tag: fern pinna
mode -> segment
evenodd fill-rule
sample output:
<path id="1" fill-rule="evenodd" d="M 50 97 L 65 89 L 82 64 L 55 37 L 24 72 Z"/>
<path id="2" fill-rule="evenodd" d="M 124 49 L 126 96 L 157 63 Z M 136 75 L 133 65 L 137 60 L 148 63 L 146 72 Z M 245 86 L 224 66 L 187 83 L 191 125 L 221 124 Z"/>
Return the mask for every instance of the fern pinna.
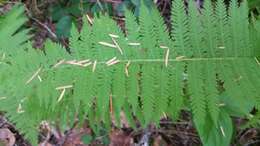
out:
<path id="1" fill-rule="evenodd" d="M 212 146 L 229 145 L 232 135 L 232 122 L 230 116 L 251 117 L 250 112 L 254 107 L 260 109 L 259 91 L 260 87 L 259 52 L 259 44 L 250 40 L 259 40 L 259 34 L 253 25 L 249 24 L 247 2 L 245 1 L 239 4 L 234 0 L 226 7 L 222 0 L 218 0 L 213 3 L 209 0 L 205 0 L 203 8 L 199 10 L 194 2 L 190 0 L 187 6 L 180 0 L 174 0 L 172 10 L 171 31 L 169 35 L 161 17 L 159 13 L 155 8 L 150 10 L 141 7 L 139 18 L 134 17 L 131 12 L 126 12 L 126 36 L 109 16 L 101 16 L 90 21 L 84 19 L 83 27 L 80 33 L 74 25 L 71 32 L 69 54 L 61 45 L 48 41 L 45 45 L 44 51 L 36 50 L 32 48 L 30 43 L 23 44 L 24 39 L 28 38 L 26 34 L 28 30 L 18 33 L 8 28 L 10 24 L 15 23 L 20 12 L 21 8 L 9 12 L 18 14 L 1 20 L 0 36 L 2 57 L 0 66 L 1 90 L 0 107 L 24 134 L 36 145 L 37 141 L 37 130 L 40 123 L 46 121 L 51 124 L 58 123 L 64 130 L 72 125 L 69 121 L 77 117 L 81 124 L 87 119 L 90 126 L 96 134 L 99 134 L 101 125 L 109 129 L 112 123 L 118 126 L 123 126 L 120 119 L 123 112 L 130 125 L 134 127 L 137 119 L 143 128 L 152 123 L 158 124 L 162 117 L 168 117 L 174 120 L 178 120 L 178 116 L 181 110 L 191 110 L 194 124 L 204 145 Z M 17 30 L 25 20 L 21 18 L 14 27 Z M 11 45 L 14 41 L 21 45 Z"/>

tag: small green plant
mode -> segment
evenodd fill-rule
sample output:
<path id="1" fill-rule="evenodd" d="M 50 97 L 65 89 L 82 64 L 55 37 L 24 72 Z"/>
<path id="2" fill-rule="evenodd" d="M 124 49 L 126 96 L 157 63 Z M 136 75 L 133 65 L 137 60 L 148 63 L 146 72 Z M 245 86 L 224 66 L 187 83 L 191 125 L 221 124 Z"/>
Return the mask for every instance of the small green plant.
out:
<path id="1" fill-rule="evenodd" d="M 260 1 L 256 0 L 248 0 L 248 4 L 250 9 L 253 10 L 254 9 L 258 11 L 259 12 L 260 5 Z"/>
<path id="2" fill-rule="evenodd" d="M 0 35 L 1 53 L 4 53 L 4 49 L 6 51 L 10 49 L 12 49 L 19 48 L 21 44 L 27 41 L 30 37 L 28 34 L 29 30 L 27 29 L 25 29 L 18 31 L 21 27 L 27 20 L 27 19 L 23 13 L 24 13 L 24 9 L 22 6 L 18 5 L 16 5 L 9 13 L 4 16 L 0 16 L 0 30 L 1 34 Z"/>
<path id="3" fill-rule="evenodd" d="M 72 23 L 75 22 L 86 13 L 94 15 L 98 15 L 103 13 L 107 13 L 111 16 L 116 16 L 117 14 L 121 14 L 124 10 L 126 8 L 133 10 L 135 15 L 138 16 L 141 2 L 140 0 L 125 0 L 121 2 L 119 1 L 102 1 L 96 0 L 98 1 L 80 0 L 61 0 L 61 1 L 51 4 L 49 9 L 48 10 L 48 11 L 51 15 L 52 20 L 55 22 L 56 26 L 56 33 L 59 39 L 60 38 L 68 38 L 70 33 L 70 30 L 72 26 Z M 154 1 L 148 0 L 144 0 L 145 3 L 148 7 L 152 5 Z"/>
<path id="4" fill-rule="evenodd" d="M 222 0 L 217 0 L 217 2 L 205 1 L 203 9 L 199 10 L 194 2 L 190 0 L 187 11 L 182 0 L 174 0 L 172 11 L 172 30 L 169 36 L 159 12 L 155 8 L 150 10 L 142 7 L 138 18 L 126 11 L 126 36 L 112 19 L 106 16 L 95 18 L 92 26 L 85 22 L 80 33 L 73 25 L 70 40 L 70 53 L 66 52 L 64 48 L 58 44 L 48 41 L 45 45 L 44 51 L 33 49 L 29 43 L 22 45 L 11 45 L 12 43 L 23 44 L 25 37 L 17 37 L 25 33 L 12 34 L 8 29 L 0 29 L 0 41 L 6 40 L 6 45 L 1 45 L 1 52 L 4 56 L 1 61 L 0 68 L 0 92 L 1 96 L 0 109 L 6 111 L 7 115 L 35 146 L 37 142 L 37 131 L 40 123 L 46 121 L 65 130 L 73 125 L 70 121 L 77 119 L 82 124 L 86 119 L 93 131 L 98 135 L 102 126 L 109 130 L 112 123 L 121 126 L 120 114 L 124 113 L 130 125 L 135 128 L 137 119 L 144 128 L 150 124 L 158 124 L 163 115 L 176 121 L 181 110 L 187 110 L 192 112 L 193 121 L 204 146 L 226 146 L 230 145 L 233 133 L 233 124 L 230 116 L 244 117 L 248 118 L 254 116 L 249 113 L 253 108 L 260 109 L 260 77 L 259 62 L 257 58 L 259 54 L 259 46 L 255 40 L 259 40 L 259 36 L 248 20 L 248 8 L 246 0 L 238 5 L 237 0 L 232 0 L 228 10 Z M 15 18 L 8 22 L 5 18 L 0 25 L 7 28 L 11 23 L 21 27 L 22 22 L 17 22 Z M 19 10 L 13 10 L 9 15 L 13 13 L 21 15 Z M 9 19 L 18 17 L 8 16 Z M 9 32 L 3 34 L 4 30 Z"/>

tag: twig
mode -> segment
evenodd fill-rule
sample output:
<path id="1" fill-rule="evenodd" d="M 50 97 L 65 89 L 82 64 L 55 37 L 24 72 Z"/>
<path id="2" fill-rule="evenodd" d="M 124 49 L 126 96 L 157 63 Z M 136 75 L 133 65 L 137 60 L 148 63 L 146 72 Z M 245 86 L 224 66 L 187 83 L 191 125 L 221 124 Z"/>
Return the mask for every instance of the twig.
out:
<path id="1" fill-rule="evenodd" d="M 46 131 L 47 129 L 47 135 L 45 139 L 41 144 L 40 146 L 46 146 L 46 145 L 50 139 L 51 137 L 51 129 L 48 122 L 46 121 L 42 121 L 41 124 Z"/>
<path id="2" fill-rule="evenodd" d="M 0 97 L 0 101 L 1 100 L 7 99 L 7 97 Z"/>
<path id="3" fill-rule="evenodd" d="M 86 13 L 86 17 L 88 21 L 92 26 L 93 24 L 93 19 L 87 14 Z"/>
<path id="4" fill-rule="evenodd" d="M 149 139 L 151 134 L 152 133 L 147 130 L 149 129 L 145 129 L 144 134 L 142 138 L 138 144 L 138 146 L 149 146 Z"/>
<path id="5" fill-rule="evenodd" d="M 92 71 L 92 72 L 96 72 L 95 71 L 97 63 L 96 59 L 93 64 Z"/>
<path id="6" fill-rule="evenodd" d="M 98 42 L 99 44 L 105 46 L 113 48 L 117 48 L 117 46 L 116 45 L 105 42 Z"/>
<path id="7" fill-rule="evenodd" d="M 56 90 L 61 90 L 71 88 L 74 86 L 72 85 L 64 85 L 66 86 L 57 87 Z"/>
<path id="8" fill-rule="evenodd" d="M 41 22 L 37 19 L 29 16 L 29 18 L 33 20 L 45 29 L 46 29 L 51 36 L 56 40 L 57 40 L 57 35 L 46 25 Z"/>
<path id="9" fill-rule="evenodd" d="M 40 82 L 42 82 L 42 79 L 40 75 L 37 76 Z"/>
<path id="10" fill-rule="evenodd" d="M 250 146 L 255 144 L 260 143 L 260 140 L 257 140 L 250 142 L 244 145 L 245 146 Z"/>
<path id="11" fill-rule="evenodd" d="M 22 106 L 20 102 L 17 108 L 17 113 L 20 114 L 25 112 L 22 108 Z"/>
<path id="12" fill-rule="evenodd" d="M 129 76 L 129 72 L 128 69 L 130 65 L 131 62 L 129 60 L 125 66 L 125 73 L 127 77 Z"/>
<path id="13" fill-rule="evenodd" d="M 97 3 L 101 10 L 103 11 L 104 9 L 100 1 L 101 0 L 96 0 Z"/>
<path id="14" fill-rule="evenodd" d="M 114 38 L 112 36 L 111 38 L 113 42 L 117 48 L 121 55 L 123 55 L 123 52 L 121 48 Z"/>
<path id="15" fill-rule="evenodd" d="M 26 84 L 28 84 L 38 75 L 42 68 L 40 67 L 31 77 L 31 78 L 26 81 Z"/>
<path id="16" fill-rule="evenodd" d="M 65 61 L 65 59 L 63 59 L 61 60 L 52 67 L 55 68 L 64 63 Z"/>
<path id="17" fill-rule="evenodd" d="M 118 58 L 114 57 L 113 58 L 107 61 L 106 63 L 107 65 L 116 60 Z"/>
<path id="18" fill-rule="evenodd" d="M 116 64 L 120 62 L 119 60 L 115 60 L 110 63 L 106 65 L 109 66 Z"/>
<path id="19" fill-rule="evenodd" d="M 166 51 L 165 58 L 165 66 L 167 67 L 168 66 L 169 56 L 169 47 Z"/>
<path id="20" fill-rule="evenodd" d="M 226 136 L 223 126 L 220 126 L 221 132 L 223 136 L 223 137 L 227 137 Z"/>
<path id="21" fill-rule="evenodd" d="M 109 35 L 110 37 L 115 38 L 119 38 L 119 36 L 118 35 L 110 34 Z"/>
<path id="22" fill-rule="evenodd" d="M 60 102 L 65 94 L 66 88 L 64 88 L 61 93 L 57 101 Z"/>
<path id="23" fill-rule="evenodd" d="M 44 24 L 39 20 L 33 17 L 30 11 L 31 10 L 28 10 L 25 6 L 25 10 L 27 13 L 29 18 L 37 23 L 45 29 L 46 29 L 49 34 L 56 40 L 58 39 L 57 35 L 46 25 Z"/>

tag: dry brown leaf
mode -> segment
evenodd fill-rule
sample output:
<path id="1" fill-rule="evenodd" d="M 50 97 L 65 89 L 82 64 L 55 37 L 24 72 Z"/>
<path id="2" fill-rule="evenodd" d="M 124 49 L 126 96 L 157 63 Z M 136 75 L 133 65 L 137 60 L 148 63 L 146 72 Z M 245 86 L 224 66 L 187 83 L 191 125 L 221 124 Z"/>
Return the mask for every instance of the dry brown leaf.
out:
<path id="1" fill-rule="evenodd" d="M 1 128 L 0 131 L 0 143 L 4 144 L 4 146 L 13 146 L 15 143 L 15 137 L 13 133 L 8 129 L 6 128 Z"/>
<path id="2" fill-rule="evenodd" d="M 125 114 L 122 110 L 120 113 L 120 121 L 121 125 L 120 126 L 125 128 L 129 128 L 130 127 Z M 113 98 L 110 98 L 110 105 L 111 109 L 110 110 L 111 120 L 113 124 L 113 125 L 117 125 L 116 122 L 117 124 L 114 113 L 111 111 L 113 111 L 112 107 L 112 103 L 113 104 L 111 99 Z"/>
<path id="3" fill-rule="evenodd" d="M 44 142 L 43 142 L 38 145 L 40 146 L 54 146 L 52 144 Z"/>
<path id="4" fill-rule="evenodd" d="M 85 129 L 84 128 L 80 129 L 74 129 L 68 133 L 68 134 L 65 139 L 65 143 L 64 141 L 63 146 L 88 146 L 84 144 L 81 139 L 83 135 L 88 134 L 90 134 L 90 130 L 89 129 Z"/>
<path id="5" fill-rule="evenodd" d="M 113 130 L 112 131 L 109 136 L 110 138 L 110 142 L 109 146 L 134 146 L 133 140 L 134 139 L 122 131 L 120 130 L 115 129 Z"/>
<path id="6" fill-rule="evenodd" d="M 168 145 L 161 136 L 157 136 L 154 140 L 153 145 L 151 146 L 168 146 Z"/>
<path id="7" fill-rule="evenodd" d="M 121 125 L 122 123 L 121 127 L 126 127 L 126 128 L 130 127 L 125 114 L 122 110 L 120 113 Z"/>

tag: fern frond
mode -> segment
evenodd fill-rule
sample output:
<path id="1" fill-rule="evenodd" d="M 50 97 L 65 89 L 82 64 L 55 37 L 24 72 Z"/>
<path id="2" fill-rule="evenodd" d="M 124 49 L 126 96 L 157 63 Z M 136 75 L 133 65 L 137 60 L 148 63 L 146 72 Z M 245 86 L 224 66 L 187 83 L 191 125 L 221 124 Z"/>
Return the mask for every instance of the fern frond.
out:
<path id="1" fill-rule="evenodd" d="M 202 76 L 203 67 L 200 62 L 194 62 L 189 64 L 188 69 L 189 78 L 188 79 L 189 91 L 191 95 L 191 108 L 193 115 L 193 119 L 197 127 L 200 127 L 204 125 L 206 121 L 206 113 L 207 115 L 206 108 L 207 104 L 206 103 L 206 97 L 203 93 L 203 87 L 204 85 Z"/>
<path id="2" fill-rule="evenodd" d="M 136 114 L 138 112 L 137 109 L 138 105 L 139 107 L 138 99 L 140 90 L 139 87 L 139 81 L 140 77 L 139 72 L 139 65 L 137 64 L 131 64 L 131 62 L 130 61 L 126 69 L 127 74 L 128 72 L 128 77 L 126 79 L 126 88 L 127 100 L 128 102 L 131 106 L 134 114 Z"/>
<path id="3" fill-rule="evenodd" d="M 247 1 L 245 0 L 240 3 L 240 15 L 241 13 L 240 21 L 242 29 L 243 36 L 242 34 L 241 38 L 241 42 L 244 44 L 240 47 L 242 48 L 241 51 L 242 52 L 244 56 L 250 56 L 254 55 L 254 54 L 251 43 L 250 42 L 249 26 L 248 15 L 249 10 Z M 244 29 L 245 28 L 247 29 Z"/>
<path id="4" fill-rule="evenodd" d="M 156 46 L 152 49 L 155 51 L 153 51 L 155 55 L 156 56 L 160 58 L 164 58 L 165 56 L 165 52 L 166 52 L 168 48 L 170 52 L 172 51 L 170 38 L 169 33 L 162 17 L 159 11 L 155 8 L 151 10 L 151 16 L 153 20 L 153 24 L 152 35 L 155 39 L 156 41 Z"/>
<path id="5" fill-rule="evenodd" d="M 112 124 L 120 125 L 120 117 L 123 112 L 131 126 L 135 126 L 137 121 L 144 127 L 152 123 L 158 124 L 162 117 L 168 116 L 174 120 L 178 120 L 178 116 L 181 110 L 186 109 L 191 110 L 194 123 L 204 145 L 228 145 L 233 131 L 229 130 L 228 126 L 232 127 L 231 114 L 227 112 L 231 105 L 228 101 L 239 102 L 241 106 L 242 115 L 246 117 L 255 105 L 259 110 L 259 74 L 258 47 L 256 43 L 251 46 L 249 37 L 257 37 L 256 33 L 252 35 L 248 24 L 246 3 L 241 3 L 239 7 L 237 1 L 233 0 L 228 10 L 228 14 L 225 6 L 221 0 L 215 3 L 206 0 L 201 13 L 193 2 L 189 2 L 186 10 L 182 0 L 174 0 L 172 14 L 172 23 L 171 40 L 167 33 L 162 19 L 158 11 L 141 9 L 140 17 L 136 19 L 132 14 L 126 12 L 126 34 L 107 16 L 102 16 L 95 18 L 91 26 L 85 22 L 80 33 L 74 25 L 71 32 L 69 53 L 60 45 L 47 41 L 44 51 L 34 50 L 30 43 L 20 46 L 18 50 L 13 51 L 1 44 L 0 78 L 1 82 L 0 89 L 1 110 L 7 111 L 7 115 L 35 145 L 37 128 L 42 121 L 57 122 L 63 131 L 72 125 L 72 119 L 78 118 L 81 124 L 86 120 L 96 135 L 100 134 L 102 128 L 109 130 Z M 20 39 L 25 32 L 15 35 L 12 31 L 4 34 L 12 40 Z M 23 38 L 10 48 L 23 43 Z M 21 24 L 14 24 L 13 27 L 20 28 Z M 3 53 L 11 54 L 6 59 Z M 12 19 L 16 18 L 21 14 L 13 15 Z M 223 139 L 223 131 L 227 133 Z M 18 23 L 24 22 L 20 18 Z M 24 118 L 30 120 L 25 123 Z"/>
<path id="6" fill-rule="evenodd" d="M 77 51 L 79 50 L 75 50 L 81 41 L 78 40 L 82 39 L 80 40 L 85 40 L 84 42 L 88 42 L 89 41 L 85 41 L 88 39 L 83 38 L 83 36 L 87 36 L 91 35 L 89 33 L 82 35 L 82 38 L 81 36 L 80 38 L 80 33 L 78 31 L 76 26 L 74 25 L 76 24 L 73 24 L 70 32 L 69 43 L 70 41 L 70 46 L 73 52 L 77 58 L 78 59 L 82 58 L 80 56 L 80 54 L 84 54 L 86 53 L 81 53 Z M 88 24 L 84 23 L 83 26 L 84 24 L 83 28 L 84 28 L 81 33 L 82 34 L 84 29 L 85 32 L 86 31 L 85 26 L 86 25 Z M 82 47 L 84 47 L 89 48 L 85 46 L 87 44 L 82 45 Z"/>
<path id="7" fill-rule="evenodd" d="M 190 41 L 192 48 L 192 54 L 195 56 L 202 57 L 203 55 L 203 46 L 202 48 L 203 42 L 203 35 L 199 35 L 197 34 L 201 34 L 203 29 L 202 28 L 202 21 L 200 13 L 197 7 L 197 5 L 194 1 L 190 1 L 189 5 L 188 9 L 189 7 L 189 35 Z"/>
<path id="8" fill-rule="evenodd" d="M 190 54 L 189 50 L 190 46 L 188 34 L 188 21 L 183 0 L 174 0 L 172 6 L 171 13 L 172 13 L 171 17 L 172 27 L 171 36 L 173 40 L 173 44 L 177 54 L 178 55 L 191 56 L 188 54 Z"/>
<path id="9" fill-rule="evenodd" d="M 158 64 L 157 66 L 156 64 L 156 69 L 154 77 L 155 84 L 154 91 L 155 96 L 154 111 L 154 118 L 153 118 L 156 124 L 159 125 L 159 123 L 162 117 L 166 118 L 167 116 L 166 114 L 167 112 L 169 96 L 170 96 L 169 94 L 172 89 L 169 89 L 169 83 L 167 82 L 169 79 L 169 69 L 163 65 Z"/>
<path id="10" fill-rule="evenodd" d="M 147 16 L 151 15 L 151 13 L 148 9 L 144 8 L 141 8 L 140 11 L 140 15 L 138 21 L 139 19 L 140 29 L 139 33 L 140 39 L 139 37 L 140 41 L 142 50 L 141 55 L 142 58 L 156 58 L 156 51 L 158 47 L 157 48 L 156 38 L 155 29 L 154 31 L 153 23 L 152 19 L 146 19 Z"/>
<path id="11" fill-rule="evenodd" d="M 151 64 L 151 66 L 144 65 L 142 66 L 141 83 L 141 97 L 143 112 L 145 122 L 145 126 L 147 126 L 152 119 L 152 114 L 148 114 L 146 113 L 151 113 L 153 111 L 153 107 L 155 99 L 153 90 L 154 84 L 153 76 L 154 70 L 154 65 Z"/>
<path id="12" fill-rule="evenodd" d="M 124 76 L 125 72 L 124 64 L 119 64 L 121 65 L 116 66 L 113 72 L 112 85 L 112 101 L 110 101 L 113 105 L 112 104 L 113 115 L 115 115 L 118 125 L 120 124 L 120 115 L 127 98 L 126 97 L 126 86 L 125 88 L 126 82 L 126 77 Z"/>
<path id="13" fill-rule="evenodd" d="M 229 49 L 228 43 L 230 43 L 229 40 L 230 40 L 229 35 L 226 30 L 228 30 L 228 19 L 227 10 L 223 0 L 218 0 L 216 4 L 216 13 L 215 15 L 217 23 L 216 25 L 217 27 L 218 38 L 217 39 L 217 56 L 225 56 L 227 57 L 231 55 L 232 54 Z"/>
<path id="14" fill-rule="evenodd" d="M 213 5 L 211 1 L 210 0 L 206 0 L 204 3 L 202 13 L 203 17 L 202 18 L 204 26 L 205 27 L 203 33 L 204 33 L 205 43 L 206 43 L 204 47 L 208 48 L 204 51 L 206 51 L 205 56 L 210 57 L 215 57 L 217 45 L 216 39 L 217 41 L 216 30 L 216 20 L 214 16 Z"/>
<path id="15" fill-rule="evenodd" d="M 229 11 L 229 18 L 228 23 L 230 30 L 230 41 L 232 42 L 229 48 L 231 48 L 232 52 L 236 58 L 237 57 L 240 56 L 239 51 L 239 49 L 241 45 L 241 39 L 240 37 L 244 34 L 241 34 L 241 24 L 240 20 L 238 4 L 237 0 L 233 0 L 230 2 Z"/>
<path id="16" fill-rule="evenodd" d="M 29 34 L 28 36 L 29 29 L 23 29 L 22 31 L 18 31 L 27 20 L 27 19 L 24 14 L 24 7 L 20 5 L 15 5 L 9 12 L 0 19 L 1 23 L 0 24 L 0 30 L 1 34 L 0 35 L 0 39 L 1 49 L 3 49 L 9 53 L 12 53 L 9 51 L 21 47 L 19 46 L 30 38 Z"/>
<path id="17" fill-rule="evenodd" d="M 96 113 L 99 120 L 104 122 L 105 123 L 110 121 L 106 121 L 105 116 L 105 115 L 109 109 L 109 101 L 110 93 L 109 95 L 110 87 L 110 78 L 111 78 L 107 72 L 108 70 L 105 68 L 100 66 L 96 71 L 97 75 L 97 81 L 96 79 L 97 89 L 96 98 L 95 102 L 96 106 Z"/>
<path id="18" fill-rule="evenodd" d="M 185 63 L 181 62 L 177 62 L 176 64 L 172 64 L 172 66 L 170 66 L 170 74 L 168 80 L 169 78 L 169 89 L 171 90 L 169 93 L 169 99 L 170 101 L 168 109 L 168 113 L 173 120 L 177 120 L 179 116 L 179 114 L 184 105 L 184 95 L 183 91 L 184 87 L 184 78 L 187 78 L 184 73 Z"/>
<path id="19" fill-rule="evenodd" d="M 219 111 L 220 111 L 219 107 L 219 103 L 218 94 L 219 93 L 217 87 L 218 85 L 216 75 L 216 64 L 218 64 L 214 61 L 210 62 L 205 63 L 204 74 L 205 72 L 205 87 L 204 87 L 206 98 L 207 103 L 207 107 L 209 114 L 210 115 L 212 120 L 215 125 L 217 125 L 218 120 L 219 116 Z"/>
<path id="20" fill-rule="evenodd" d="M 82 104 L 83 107 L 85 109 L 83 110 L 86 115 L 89 111 L 93 103 L 94 94 L 92 93 L 93 91 L 93 72 L 89 70 L 84 69 L 80 71 L 78 71 L 78 75 L 77 75 L 75 83 L 75 87 L 73 97 L 74 95 L 73 99 L 75 106 L 79 111 Z"/>

